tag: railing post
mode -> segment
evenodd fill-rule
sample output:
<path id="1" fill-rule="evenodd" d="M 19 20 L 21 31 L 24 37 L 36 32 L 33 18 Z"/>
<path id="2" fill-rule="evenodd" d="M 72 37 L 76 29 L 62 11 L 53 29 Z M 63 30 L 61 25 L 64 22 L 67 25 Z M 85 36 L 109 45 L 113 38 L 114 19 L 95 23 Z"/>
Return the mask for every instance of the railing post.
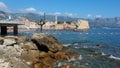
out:
<path id="1" fill-rule="evenodd" d="M 1 26 L 1 35 L 7 35 L 7 26 Z"/>
<path id="2" fill-rule="evenodd" d="M 17 35 L 18 33 L 18 26 L 16 24 L 14 27 L 14 35 Z"/>

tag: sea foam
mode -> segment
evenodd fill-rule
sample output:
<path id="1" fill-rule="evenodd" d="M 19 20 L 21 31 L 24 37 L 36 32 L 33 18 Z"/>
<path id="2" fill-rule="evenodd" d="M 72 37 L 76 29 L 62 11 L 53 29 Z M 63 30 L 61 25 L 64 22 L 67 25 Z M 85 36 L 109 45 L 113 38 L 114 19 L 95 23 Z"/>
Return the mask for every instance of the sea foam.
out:
<path id="1" fill-rule="evenodd" d="M 112 55 L 110 55 L 109 58 L 116 59 L 116 60 L 120 60 L 120 58 L 118 57 L 116 57 Z"/>

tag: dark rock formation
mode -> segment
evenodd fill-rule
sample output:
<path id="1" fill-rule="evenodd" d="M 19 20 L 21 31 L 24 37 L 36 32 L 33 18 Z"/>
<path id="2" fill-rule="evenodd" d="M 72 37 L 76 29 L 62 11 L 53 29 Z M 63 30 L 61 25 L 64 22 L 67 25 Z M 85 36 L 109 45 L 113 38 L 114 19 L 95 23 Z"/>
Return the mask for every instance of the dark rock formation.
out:
<path id="1" fill-rule="evenodd" d="M 34 34 L 32 37 L 32 41 L 36 43 L 39 49 L 39 50 L 48 52 L 49 51 L 56 52 L 61 51 L 63 47 L 61 43 L 58 41 L 60 40 L 58 40 L 54 37 L 52 35 L 44 34 Z"/>

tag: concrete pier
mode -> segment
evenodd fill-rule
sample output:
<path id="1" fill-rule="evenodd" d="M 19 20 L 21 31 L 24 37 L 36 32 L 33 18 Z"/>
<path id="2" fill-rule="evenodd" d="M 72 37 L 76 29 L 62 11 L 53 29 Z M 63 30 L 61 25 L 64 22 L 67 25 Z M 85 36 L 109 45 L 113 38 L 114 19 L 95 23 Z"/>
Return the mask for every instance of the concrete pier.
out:
<path id="1" fill-rule="evenodd" d="M 7 35 L 7 26 L 1 26 L 1 35 Z"/>
<path id="2" fill-rule="evenodd" d="M 18 25 L 24 25 L 24 23 L 23 22 L 11 21 L 0 21 L 1 33 L 1 35 L 7 35 L 7 27 L 13 27 L 13 34 L 16 35 L 18 34 Z"/>

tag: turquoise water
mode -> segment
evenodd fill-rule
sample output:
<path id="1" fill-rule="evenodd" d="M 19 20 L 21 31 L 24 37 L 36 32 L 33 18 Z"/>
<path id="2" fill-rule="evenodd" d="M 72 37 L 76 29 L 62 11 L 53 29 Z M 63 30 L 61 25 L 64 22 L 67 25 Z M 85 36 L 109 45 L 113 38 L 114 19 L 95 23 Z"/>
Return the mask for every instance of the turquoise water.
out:
<path id="1" fill-rule="evenodd" d="M 120 29 L 118 28 L 114 29 L 106 28 L 95 28 L 85 31 L 82 32 L 78 31 L 78 32 L 70 30 L 52 31 L 54 30 L 48 31 L 43 31 L 43 33 L 50 34 L 51 34 L 61 41 L 65 46 L 69 46 L 72 50 L 73 49 L 79 53 L 82 57 L 81 58 L 83 59 L 79 59 L 74 61 L 60 62 L 60 63 L 64 64 L 68 63 L 66 64 L 71 64 L 75 65 L 76 68 L 83 68 L 81 67 L 88 68 L 120 68 Z M 25 35 L 29 37 L 30 37 L 35 33 L 42 33 L 38 30 L 36 31 L 20 32 L 19 31 L 19 35 Z M 55 68 L 57 67 L 52 67 Z"/>

